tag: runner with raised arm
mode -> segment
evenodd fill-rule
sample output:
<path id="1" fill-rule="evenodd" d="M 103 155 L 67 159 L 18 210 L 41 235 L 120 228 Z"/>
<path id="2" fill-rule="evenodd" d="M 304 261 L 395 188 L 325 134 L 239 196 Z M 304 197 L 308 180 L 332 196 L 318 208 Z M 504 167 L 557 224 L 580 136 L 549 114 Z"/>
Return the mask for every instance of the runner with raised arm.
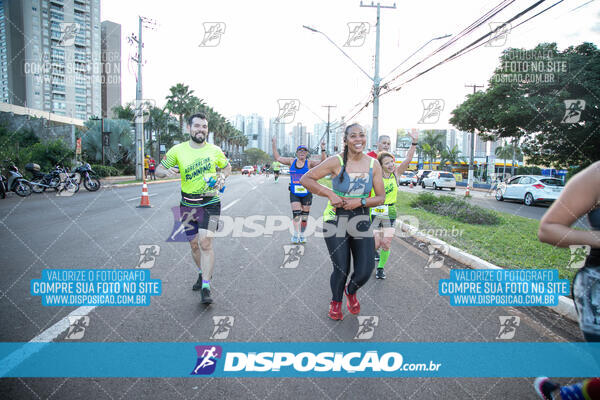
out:
<path id="1" fill-rule="evenodd" d="M 321 141 L 321 161 L 314 161 L 308 159 L 309 152 L 307 147 L 303 145 L 298 146 L 296 150 L 296 158 L 286 157 L 281 157 L 277 150 L 276 141 L 276 137 L 272 137 L 272 144 L 273 156 L 276 162 L 290 166 L 290 184 L 289 188 L 290 194 L 290 200 L 293 217 L 293 227 L 294 231 L 291 241 L 293 243 L 305 243 L 306 239 L 304 235 L 312 202 L 312 194 L 304 187 L 300 183 L 301 177 L 311 168 L 313 168 L 326 159 L 325 143 Z"/>
<path id="2" fill-rule="evenodd" d="M 156 176 L 163 177 L 181 174 L 181 191 L 180 214 L 192 228 L 185 231 L 190 245 L 193 258 L 199 271 L 198 281 L 193 285 L 193 290 L 201 290 L 202 303 L 207 304 L 212 303 L 210 288 L 215 259 L 213 247 L 213 237 L 208 233 L 216 231 L 221 207 L 219 196 L 219 190 L 224 186 L 225 180 L 231 173 L 231 167 L 221 148 L 207 142 L 209 136 L 207 116 L 203 112 L 189 116 L 190 134 L 190 140 L 174 146 L 168 151 L 164 160 L 162 160 L 156 171 Z M 217 168 L 222 169 L 217 174 Z"/>

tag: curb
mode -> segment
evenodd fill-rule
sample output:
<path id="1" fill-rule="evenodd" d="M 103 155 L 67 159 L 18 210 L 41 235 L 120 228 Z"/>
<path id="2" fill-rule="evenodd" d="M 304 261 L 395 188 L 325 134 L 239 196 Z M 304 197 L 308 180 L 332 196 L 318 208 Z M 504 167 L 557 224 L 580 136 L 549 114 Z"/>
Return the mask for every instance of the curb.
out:
<path id="1" fill-rule="evenodd" d="M 465 265 L 473 269 L 482 269 L 503 270 L 503 268 L 497 266 L 468 253 L 441 240 L 421 232 L 411 225 L 401 222 L 399 228 L 404 232 L 407 232 L 409 236 L 419 241 L 432 244 L 448 246 L 448 256 Z M 557 306 L 545 306 L 560 315 L 578 323 L 578 319 L 573 300 L 565 296 L 559 296 L 559 302 Z"/>

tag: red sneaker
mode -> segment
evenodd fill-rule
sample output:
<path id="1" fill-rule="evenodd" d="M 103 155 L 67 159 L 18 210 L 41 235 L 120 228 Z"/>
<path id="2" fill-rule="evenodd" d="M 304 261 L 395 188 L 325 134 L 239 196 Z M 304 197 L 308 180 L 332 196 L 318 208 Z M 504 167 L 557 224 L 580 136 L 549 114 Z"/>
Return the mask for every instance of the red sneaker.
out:
<path id="1" fill-rule="evenodd" d="M 341 310 L 342 304 L 342 302 L 331 301 L 328 315 L 331 319 L 336 320 L 343 320 L 343 315 Z"/>
<path id="2" fill-rule="evenodd" d="M 347 302 L 347 306 L 350 313 L 354 314 L 358 314 L 360 311 L 360 305 L 357 299 L 356 294 L 356 293 L 351 295 L 347 293 L 347 285 L 344 291 L 345 296 L 346 294 Z"/>

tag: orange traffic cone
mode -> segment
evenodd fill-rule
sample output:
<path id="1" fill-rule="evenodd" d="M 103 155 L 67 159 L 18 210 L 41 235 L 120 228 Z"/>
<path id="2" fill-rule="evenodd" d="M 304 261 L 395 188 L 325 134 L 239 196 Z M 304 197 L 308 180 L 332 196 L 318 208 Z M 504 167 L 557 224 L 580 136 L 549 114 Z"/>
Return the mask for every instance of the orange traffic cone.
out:
<path id="1" fill-rule="evenodd" d="M 141 200 L 140 205 L 136 207 L 139 208 L 150 208 L 152 207 L 149 202 L 148 190 L 145 178 L 143 181 L 142 192 Z"/>
<path id="2" fill-rule="evenodd" d="M 409 186 L 411 188 L 415 187 L 414 186 L 412 182 L 412 181 L 411 179 Z"/>

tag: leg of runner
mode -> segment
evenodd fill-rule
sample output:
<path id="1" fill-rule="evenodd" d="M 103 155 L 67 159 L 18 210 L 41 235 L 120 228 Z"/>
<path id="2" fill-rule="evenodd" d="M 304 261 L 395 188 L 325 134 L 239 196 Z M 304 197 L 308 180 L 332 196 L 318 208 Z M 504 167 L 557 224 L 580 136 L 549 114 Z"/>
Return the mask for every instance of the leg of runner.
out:
<path id="1" fill-rule="evenodd" d="M 293 243 L 300 243 L 300 229 L 302 212 L 302 208 L 301 203 L 297 201 L 291 202 L 291 206 L 293 218 L 292 222 L 293 224 L 293 233 L 291 241 Z"/>
<path id="2" fill-rule="evenodd" d="M 202 288 L 202 275 L 201 260 L 201 256 L 200 247 L 197 240 L 197 235 L 189 242 L 191 247 L 192 256 L 195 263 L 198 269 L 199 273 L 198 278 L 192 289 L 196 292 Z"/>
<path id="3" fill-rule="evenodd" d="M 301 243 L 305 243 L 306 241 L 304 234 L 307 224 L 310 211 L 310 205 L 304 205 L 303 203 L 302 208 L 302 212 L 301 216 L 300 227 L 299 242 Z"/>
<path id="4" fill-rule="evenodd" d="M 333 270 L 330 279 L 330 285 L 332 293 L 332 300 L 330 304 L 329 317 L 335 320 L 342 320 L 343 316 L 341 308 L 344 290 L 350 268 L 350 254 L 349 235 L 339 237 L 334 234 L 325 237 L 325 241 L 328 249 L 333 266 Z M 330 231 L 336 231 L 332 222 Z"/>
<path id="5" fill-rule="evenodd" d="M 382 232 L 381 247 L 380 259 L 377 267 L 376 274 L 376 279 L 385 279 L 386 277 L 384 270 L 386 264 L 390 254 L 391 242 L 393 238 L 395 231 L 394 227 L 384 227 Z"/>

